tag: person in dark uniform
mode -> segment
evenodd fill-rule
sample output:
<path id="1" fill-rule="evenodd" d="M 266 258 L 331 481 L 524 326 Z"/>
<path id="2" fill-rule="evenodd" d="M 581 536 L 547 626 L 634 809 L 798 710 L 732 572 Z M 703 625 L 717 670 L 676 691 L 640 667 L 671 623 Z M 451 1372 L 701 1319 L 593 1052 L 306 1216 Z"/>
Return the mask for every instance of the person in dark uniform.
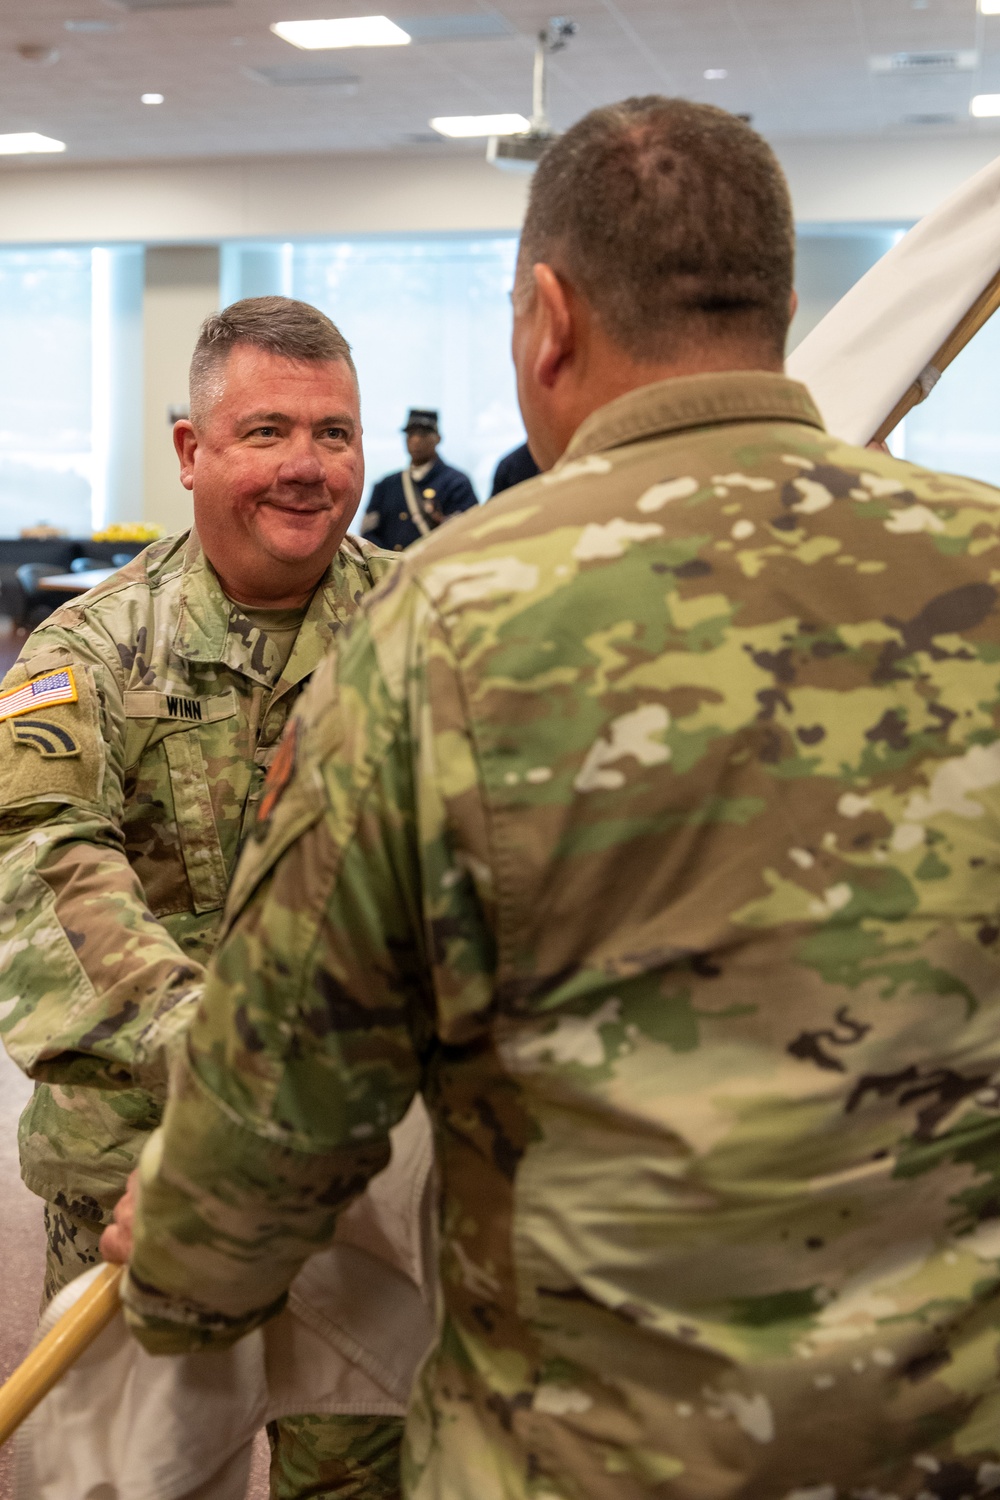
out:
<path id="1" fill-rule="evenodd" d="M 466 473 L 445 464 L 437 455 L 440 436 L 437 410 L 411 409 L 403 429 L 411 462 L 407 469 L 384 477 L 373 488 L 361 528 L 365 539 L 386 550 L 401 551 L 432 531 L 450 516 L 466 510 L 477 504 L 477 496 Z"/>
<path id="2" fill-rule="evenodd" d="M 498 463 L 494 475 L 490 498 L 537 475 L 540 471 L 526 442 L 501 458 Z"/>

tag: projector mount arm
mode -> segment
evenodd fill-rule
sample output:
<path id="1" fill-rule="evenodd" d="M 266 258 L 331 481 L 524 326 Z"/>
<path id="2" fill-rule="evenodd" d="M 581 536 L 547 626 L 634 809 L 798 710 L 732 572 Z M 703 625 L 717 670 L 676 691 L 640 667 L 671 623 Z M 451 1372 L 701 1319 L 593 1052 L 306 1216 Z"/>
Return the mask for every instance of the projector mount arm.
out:
<path id="1" fill-rule="evenodd" d="M 531 133 L 545 135 L 552 131 L 548 115 L 548 70 L 547 65 L 549 55 L 563 49 L 577 32 L 577 23 L 569 17 L 558 16 L 550 18 L 546 27 L 538 33 L 534 57 L 532 114 L 531 119 Z"/>

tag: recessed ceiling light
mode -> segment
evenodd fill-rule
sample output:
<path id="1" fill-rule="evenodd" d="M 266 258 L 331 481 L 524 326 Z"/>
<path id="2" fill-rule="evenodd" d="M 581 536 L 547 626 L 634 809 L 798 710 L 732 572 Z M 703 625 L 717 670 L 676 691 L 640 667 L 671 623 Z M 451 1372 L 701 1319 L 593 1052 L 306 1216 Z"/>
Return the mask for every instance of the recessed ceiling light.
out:
<path id="1" fill-rule="evenodd" d="M 973 97 L 970 104 L 970 112 L 972 116 L 979 118 L 990 118 L 1000 116 L 1000 94 L 981 94 Z"/>
<path id="2" fill-rule="evenodd" d="M 722 80 L 728 76 L 728 70 L 721 68 L 709 68 L 704 71 L 703 75 L 704 79 L 711 81 Z"/>
<path id="3" fill-rule="evenodd" d="M 519 114 L 497 114 L 449 117 L 434 117 L 429 122 L 430 126 L 440 134 L 452 138 L 464 138 L 517 135 L 527 132 L 530 128 L 529 120 Z"/>
<path id="4" fill-rule="evenodd" d="M 64 142 L 33 132 L 0 134 L 0 155 L 64 152 L 67 148 Z"/>
<path id="5" fill-rule="evenodd" d="M 1000 14 L 1000 0 L 979 0 L 978 7 L 981 14 L 988 15 Z"/>
<path id="6" fill-rule="evenodd" d="M 141 102 L 145 105 L 158 105 L 163 103 L 165 97 L 162 93 L 152 92 L 141 94 Z"/>
<path id="7" fill-rule="evenodd" d="M 340 48 L 408 45 L 412 39 L 409 34 L 384 15 L 375 15 L 350 18 L 291 21 L 272 24 L 270 30 L 283 39 L 298 47 L 309 50 Z"/>

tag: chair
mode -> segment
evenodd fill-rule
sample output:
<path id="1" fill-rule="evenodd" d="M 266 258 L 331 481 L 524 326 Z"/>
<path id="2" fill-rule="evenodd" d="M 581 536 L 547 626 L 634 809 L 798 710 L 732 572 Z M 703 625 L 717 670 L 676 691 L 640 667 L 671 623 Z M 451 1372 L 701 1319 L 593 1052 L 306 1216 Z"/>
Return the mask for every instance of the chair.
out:
<path id="1" fill-rule="evenodd" d="M 16 570 L 16 576 L 24 596 L 24 608 L 16 623 L 18 628 L 29 629 L 43 620 L 61 604 L 76 596 L 71 593 L 41 590 L 38 586 L 40 578 L 65 572 L 64 568 L 50 564 L 33 562 L 20 565 Z"/>
<path id="2" fill-rule="evenodd" d="M 94 570 L 105 570 L 108 566 L 107 561 L 84 556 L 73 558 L 69 568 L 70 572 L 75 573 Z M 112 557 L 112 565 L 118 566 Z"/>

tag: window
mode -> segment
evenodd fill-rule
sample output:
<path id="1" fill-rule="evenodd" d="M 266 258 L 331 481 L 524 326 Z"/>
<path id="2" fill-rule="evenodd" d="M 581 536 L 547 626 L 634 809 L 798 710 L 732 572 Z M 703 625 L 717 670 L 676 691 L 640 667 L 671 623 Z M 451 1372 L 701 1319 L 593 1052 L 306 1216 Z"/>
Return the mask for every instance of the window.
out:
<path id="1" fill-rule="evenodd" d="M 995 315 L 971 341 L 941 377 L 925 402 L 913 409 L 899 426 L 892 449 L 909 461 L 941 471 L 964 475 L 1000 486 L 1000 400 L 997 377 L 1000 366 L 1000 315 Z"/>
<path id="2" fill-rule="evenodd" d="M 0 373 L 0 535 L 16 536 L 22 528 L 46 523 L 79 538 L 104 525 L 110 515 L 134 513 L 141 486 L 142 250 L 136 247 L 0 249 L 0 325 L 3 329 L 4 353 Z"/>
<path id="3" fill-rule="evenodd" d="M 90 530 L 92 461 L 91 414 L 91 251 L 87 249 L 5 249 L 0 252 L 0 324 L 4 332 L 4 355 L 0 370 L 0 533 L 16 536 L 22 527 L 45 522 L 77 535 Z"/>
<path id="4" fill-rule="evenodd" d="M 409 406 L 438 409 L 442 431 L 441 454 L 448 462 L 469 473 L 480 499 L 488 496 L 496 460 L 524 440 L 510 355 L 510 302 L 517 243 L 516 235 L 437 236 L 424 238 L 378 238 L 268 246 L 238 245 L 223 247 L 223 303 L 268 291 L 295 296 L 324 310 L 349 340 L 359 372 L 368 485 L 407 462 L 401 430 Z"/>

